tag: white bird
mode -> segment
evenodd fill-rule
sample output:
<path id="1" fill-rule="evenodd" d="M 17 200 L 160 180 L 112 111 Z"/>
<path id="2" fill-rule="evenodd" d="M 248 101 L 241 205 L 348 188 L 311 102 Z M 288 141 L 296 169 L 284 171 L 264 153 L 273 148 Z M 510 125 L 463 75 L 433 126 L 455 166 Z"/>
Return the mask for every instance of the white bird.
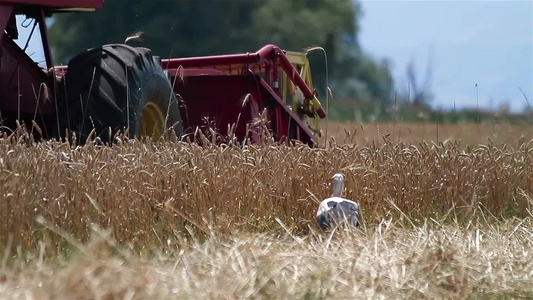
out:
<path id="1" fill-rule="evenodd" d="M 317 213 L 316 218 L 318 225 L 323 229 L 330 229 L 340 224 L 345 220 L 350 225 L 354 227 L 359 227 L 360 213 L 359 204 L 353 201 L 341 197 L 344 186 L 344 174 L 337 173 L 332 177 L 333 193 L 331 197 L 327 198 L 320 203 Z"/>

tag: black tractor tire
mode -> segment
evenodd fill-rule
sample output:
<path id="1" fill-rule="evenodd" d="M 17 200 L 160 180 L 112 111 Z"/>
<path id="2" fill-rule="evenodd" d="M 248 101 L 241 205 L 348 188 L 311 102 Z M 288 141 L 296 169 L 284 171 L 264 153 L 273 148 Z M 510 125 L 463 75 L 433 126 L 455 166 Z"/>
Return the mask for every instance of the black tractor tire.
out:
<path id="1" fill-rule="evenodd" d="M 94 129 L 94 136 L 106 143 L 112 143 L 117 133 L 124 133 L 131 137 L 161 133 L 152 137 L 158 139 L 163 135 L 168 137 L 175 133 L 177 137 L 181 137 L 182 127 L 178 102 L 168 78 L 161 66 L 159 59 L 151 54 L 151 50 L 144 48 L 136 48 L 122 44 L 113 44 L 87 50 L 79 54 L 69 62 L 67 72 L 63 79 L 60 89 L 63 95 L 57 103 L 59 127 L 59 136 L 72 138 L 72 134 L 76 133 L 77 143 L 84 144 Z M 147 105 L 163 114 L 164 120 L 159 123 L 160 131 L 153 132 L 145 128 L 143 113 Z"/>

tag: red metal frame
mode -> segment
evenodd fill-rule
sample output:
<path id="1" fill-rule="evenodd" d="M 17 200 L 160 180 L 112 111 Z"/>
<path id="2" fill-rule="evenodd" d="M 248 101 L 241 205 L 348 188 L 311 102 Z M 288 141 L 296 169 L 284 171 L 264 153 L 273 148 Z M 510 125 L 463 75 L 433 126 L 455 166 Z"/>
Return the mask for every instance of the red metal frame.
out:
<path id="1" fill-rule="evenodd" d="M 197 128 L 203 128 L 205 133 L 209 133 L 209 126 L 214 127 L 222 135 L 227 134 L 227 125 L 231 125 L 229 121 L 238 119 L 242 123 L 236 125 L 235 135 L 240 140 L 246 139 L 248 133 L 245 125 L 253 122 L 263 110 L 267 110 L 267 116 L 272 133 L 278 141 L 287 139 L 296 140 L 312 145 L 316 143 L 313 134 L 299 116 L 289 108 L 280 95 L 280 76 L 278 69 L 287 74 L 290 81 L 301 90 L 307 99 L 311 99 L 315 96 L 280 48 L 274 45 L 267 45 L 254 53 L 250 53 L 197 57 L 166 59 L 162 60 L 162 67 L 168 71 L 174 84 L 174 90 L 183 97 L 184 105 L 182 112 L 185 127 L 192 132 Z M 257 115 L 250 115 L 249 109 L 240 104 L 249 93 Z M 319 107 L 318 114 L 322 119 L 326 115 L 323 109 Z M 205 119 L 211 119 L 211 124 L 207 125 Z M 226 84 L 220 86 L 221 81 Z"/>
<path id="2" fill-rule="evenodd" d="M 1 45 L 3 38 L 5 34 L 4 29 L 6 29 L 11 16 L 14 8 L 14 6 L 10 4 L 4 4 L 0 3 L 0 45 Z"/>
<path id="3" fill-rule="evenodd" d="M 297 71 L 280 48 L 271 44 L 263 47 L 255 53 L 225 55 L 185 58 L 166 59 L 162 60 L 163 68 L 167 69 L 188 68 L 212 68 L 216 69 L 221 66 L 226 69 L 234 67 L 237 65 L 243 66 L 247 69 L 253 69 L 254 66 L 261 65 L 265 68 L 265 81 L 273 88 L 279 97 L 279 88 L 278 65 L 288 76 L 289 80 L 293 82 L 303 93 L 306 98 L 310 99 L 314 98 L 314 94 L 306 84 Z M 320 107 L 319 112 L 320 118 L 325 118 L 327 113 Z M 277 83 L 278 87 L 274 86 Z"/>

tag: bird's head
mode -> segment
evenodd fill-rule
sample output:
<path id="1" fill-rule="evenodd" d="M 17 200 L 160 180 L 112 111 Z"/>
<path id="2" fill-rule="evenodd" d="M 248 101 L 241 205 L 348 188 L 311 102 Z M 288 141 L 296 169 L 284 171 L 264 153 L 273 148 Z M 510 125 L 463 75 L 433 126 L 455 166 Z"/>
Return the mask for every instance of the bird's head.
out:
<path id="1" fill-rule="evenodd" d="M 341 196 L 344 185 L 344 175 L 339 173 L 336 173 L 332 178 L 333 192 L 333 196 L 338 197 L 340 197 Z"/>
<path id="2" fill-rule="evenodd" d="M 343 183 L 344 181 L 344 175 L 340 173 L 337 173 L 333 175 L 332 179 L 334 184 L 337 182 L 339 182 Z"/>

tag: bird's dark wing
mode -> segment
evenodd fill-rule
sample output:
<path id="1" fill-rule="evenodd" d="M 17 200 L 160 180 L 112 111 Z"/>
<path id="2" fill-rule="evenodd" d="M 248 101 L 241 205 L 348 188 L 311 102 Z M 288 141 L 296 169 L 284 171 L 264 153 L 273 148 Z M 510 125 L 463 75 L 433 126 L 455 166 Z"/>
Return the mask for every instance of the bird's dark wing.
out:
<path id="1" fill-rule="evenodd" d="M 359 206 L 355 202 L 347 200 L 348 201 L 342 201 L 337 203 L 337 204 L 333 209 L 332 207 L 331 213 L 336 215 L 335 217 L 337 220 L 337 218 L 341 220 L 345 218 L 347 219 L 350 224 L 356 227 L 359 225 Z"/>
<path id="2" fill-rule="evenodd" d="M 349 224 L 355 227 L 359 227 L 359 215 L 360 217 L 359 207 L 357 203 L 350 200 L 345 199 L 338 197 L 333 197 L 325 200 L 320 204 L 319 212 L 316 218 L 318 224 L 321 228 L 326 229 L 336 225 L 346 219 Z"/>
<path id="3" fill-rule="evenodd" d="M 344 201 L 337 203 L 337 210 L 344 212 L 346 214 L 352 214 L 354 213 L 359 214 L 359 208 L 357 204 L 357 203 L 350 201 Z"/>

